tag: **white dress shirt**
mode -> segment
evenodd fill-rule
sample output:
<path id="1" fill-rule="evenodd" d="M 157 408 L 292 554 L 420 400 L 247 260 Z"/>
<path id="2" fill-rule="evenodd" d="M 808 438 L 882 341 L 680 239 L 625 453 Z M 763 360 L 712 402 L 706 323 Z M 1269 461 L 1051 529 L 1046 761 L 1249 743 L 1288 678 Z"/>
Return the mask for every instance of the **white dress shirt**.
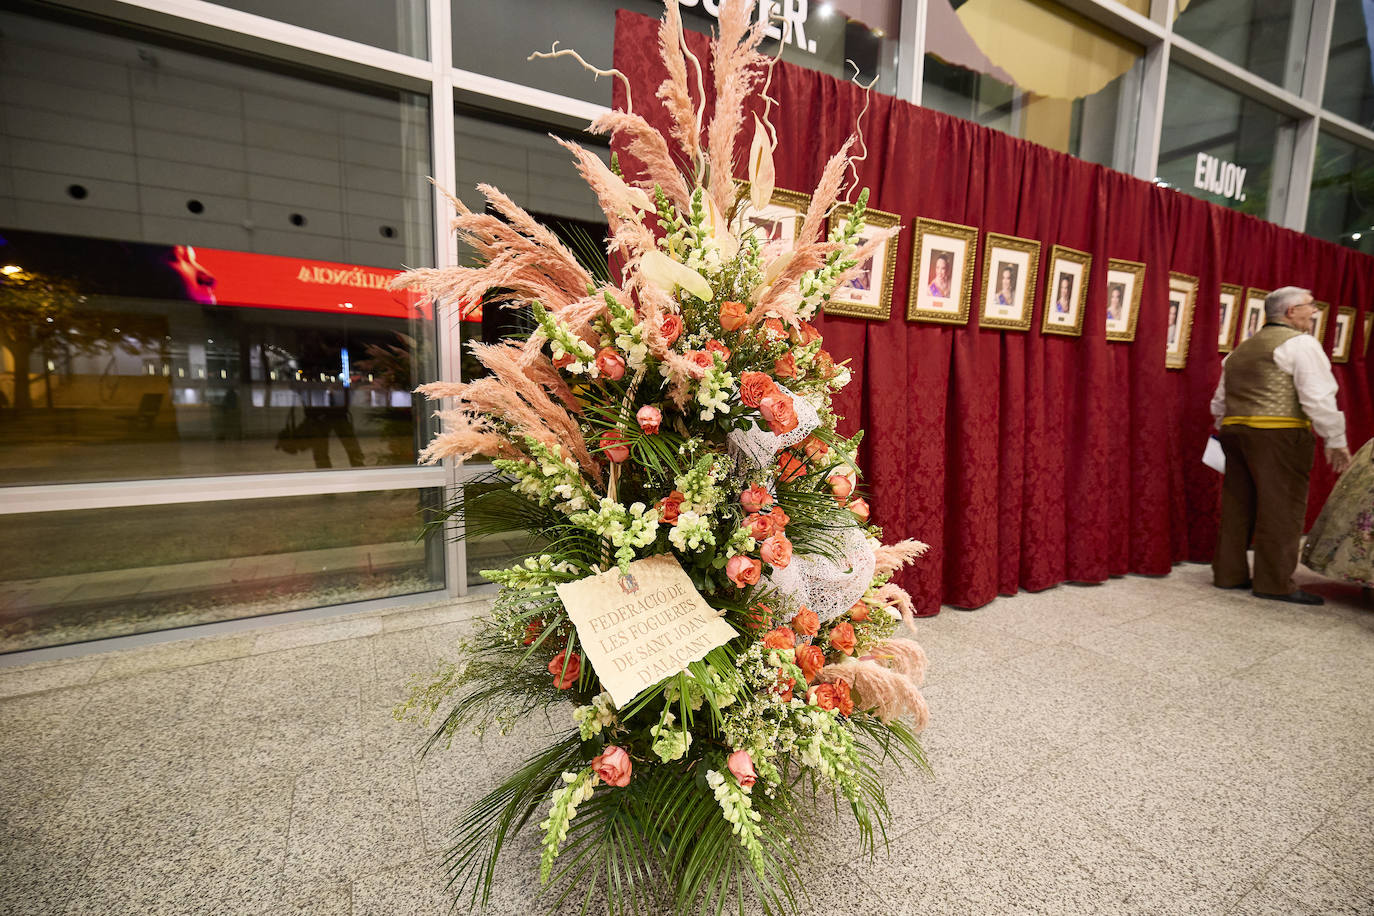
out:
<path id="1" fill-rule="evenodd" d="M 1301 334 L 1280 344 L 1273 351 L 1274 363 L 1283 371 L 1293 377 L 1300 404 L 1327 448 L 1343 448 L 1347 446 L 1345 418 L 1337 406 L 1336 397 L 1338 386 L 1331 370 L 1330 362 L 1319 341 L 1310 334 Z M 1211 412 L 1219 429 L 1225 413 L 1225 361 L 1223 371 L 1211 402 Z"/>

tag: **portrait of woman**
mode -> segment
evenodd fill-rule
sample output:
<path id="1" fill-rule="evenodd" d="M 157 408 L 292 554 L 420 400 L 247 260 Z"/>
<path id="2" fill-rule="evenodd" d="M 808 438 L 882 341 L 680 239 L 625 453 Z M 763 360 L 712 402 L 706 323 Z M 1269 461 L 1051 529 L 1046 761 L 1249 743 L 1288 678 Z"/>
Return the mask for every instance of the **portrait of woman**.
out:
<path id="1" fill-rule="evenodd" d="M 1068 314 L 1073 308 L 1073 277 L 1071 273 L 1061 272 L 1058 279 L 1056 295 L 1054 305 L 1054 309 L 1057 314 Z"/>
<path id="2" fill-rule="evenodd" d="M 1174 349 L 1177 342 L 1179 327 L 1180 303 L 1176 300 L 1171 299 L 1169 304 L 1168 331 L 1167 344 L 1170 349 Z"/>
<path id="3" fill-rule="evenodd" d="M 1016 265 L 1005 262 L 999 262 L 998 279 L 995 298 L 995 303 L 1000 306 L 1011 306 L 1015 304 L 1016 271 Z"/>
<path id="4" fill-rule="evenodd" d="M 948 298 L 950 294 L 953 253 L 946 251 L 935 251 L 930 275 L 929 294 L 936 298 Z"/>
<path id="5" fill-rule="evenodd" d="M 1120 322 L 1124 316 L 1123 312 L 1125 295 L 1125 285 L 1121 283 L 1109 283 L 1108 288 L 1108 295 L 1107 318 L 1108 322 Z"/>

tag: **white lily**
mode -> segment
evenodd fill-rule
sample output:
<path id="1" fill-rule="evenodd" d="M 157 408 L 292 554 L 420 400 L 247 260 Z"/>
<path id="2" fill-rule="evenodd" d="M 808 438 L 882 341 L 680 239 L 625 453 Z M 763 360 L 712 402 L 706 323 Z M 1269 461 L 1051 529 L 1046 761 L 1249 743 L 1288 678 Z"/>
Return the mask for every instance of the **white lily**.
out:
<path id="1" fill-rule="evenodd" d="M 707 194 L 705 200 L 711 224 L 712 234 L 723 261 L 729 261 L 739 252 L 739 241 L 730 231 L 727 221 L 711 195 Z"/>
<path id="2" fill-rule="evenodd" d="M 642 255 L 639 262 L 639 271 L 644 278 L 670 295 L 679 287 L 700 299 L 708 302 L 714 300 L 714 293 L 710 285 L 702 275 L 656 250 L 649 250 Z"/>
<path id="3" fill-rule="evenodd" d="M 754 117 L 755 131 L 751 147 L 748 170 L 750 185 L 751 202 L 755 210 L 761 210 L 770 203 L 776 180 L 772 143 L 767 130 L 756 114 Z"/>

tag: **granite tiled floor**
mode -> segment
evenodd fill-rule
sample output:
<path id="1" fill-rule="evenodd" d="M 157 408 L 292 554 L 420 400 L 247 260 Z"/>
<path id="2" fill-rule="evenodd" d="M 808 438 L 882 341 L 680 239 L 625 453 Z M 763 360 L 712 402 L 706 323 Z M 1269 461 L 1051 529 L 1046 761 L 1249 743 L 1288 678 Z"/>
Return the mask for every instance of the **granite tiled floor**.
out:
<path id="1" fill-rule="evenodd" d="M 850 862 L 848 837 L 832 837 L 814 879 L 810 912 L 937 914 L 1374 914 L 1374 609 L 1354 589 L 1304 576 L 1330 600 L 1323 609 L 1282 605 L 1209 588 L 1207 567 L 1184 565 L 1164 580 L 1129 577 L 1093 587 L 1064 586 L 922 621 L 920 638 L 932 660 L 926 693 L 934 716 L 924 738 L 936 777 L 894 775 L 889 790 L 896 820 L 890 856 Z M 0 914 L 291 914 L 395 916 L 449 912 L 437 860 L 456 812 L 517 760 L 542 722 L 419 762 L 411 753 L 420 732 L 389 718 L 409 674 L 431 669 L 486 605 L 479 599 L 442 606 L 407 608 L 0 671 L 0 861 Z M 533 916 L 534 846 L 522 840 L 523 862 L 510 861 L 497 882 L 491 913 Z"/>

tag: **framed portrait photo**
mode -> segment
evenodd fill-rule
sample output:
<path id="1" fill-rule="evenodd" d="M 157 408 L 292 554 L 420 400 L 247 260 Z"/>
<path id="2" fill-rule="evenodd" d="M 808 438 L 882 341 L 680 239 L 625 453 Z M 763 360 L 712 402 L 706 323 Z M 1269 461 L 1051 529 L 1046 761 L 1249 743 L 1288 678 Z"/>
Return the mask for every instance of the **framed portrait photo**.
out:
<path id="1" fill-rule="evenodd" d="M 1363 333 L 1363 352 L 1367 354 L 1369 347 L 1371 336 L 1371 331 L 1374 331 L 1374 313 L 1365 314 Z"/>
<path id="2" fill-rule="evenodd" d="M 1238 284 L 1221 283 L 1218 304 L 1219 317 L 1218 348 L 1219 353 L 1229 353 L 1234 349 L 1236 333 L 1242 306 L 1242 289 Z"/>
<path id="3" fill-rule="evenodd" d="M 1144 282 L 1146 264 L 1120 259 L 1109 259 L 1107 267 L 1107 304 L 1105 320 L 1107 340 L 1129 342 L 1134 340 Z"/>
<path id="4" fill-rule="evenodd" d="M 1198 278 L 1171 270 L 1168 299 L 1168 322 L 1166 336 L 1166 368 L 1180 369 L 1186 367 Z"/>
<path id="5" fill-rule="evenodd" d="M 1332 306 L 1328 302 L 1314 301 L 1317 311 L 1313 319 L 1313 325 L 1309 333 L 1324 345 L 1325 333 L 1330 321 Z"/>
<path id="6" fill-rule="evenodd" d="M 979 322 L 981 328 L 1027 331 L 1031 327 L 1034 297 L 1038 276 L 1041 245 L 1038 241 L 993 233 L 987 233 L 983 245 L 983 261 L 984 267 Z"/>
<path id="7" fill-rule="evenodd" d="M 761 209 L 754 208 L 749 196 L 750 182 L 736 180 L 738 193 L 730 228 L 739 238 L 753 236 L 759 240 L 765 265 L 793 248 L 799 230 L 812 200 L 809 194 L 778 188 L 774 189 L 768 205 Z"/>
<path id="8" fill-rule="evenodd" d="M 966 325 L 973 295 L 975 260 L 978 230 L 973 227 L 920 218 L 916 222 L 907 313 L 907 320 Z"/>
<path id="9" fill-rule="evenodd" d="M 1254 288 L 1248 288 L 1245 293 L 1244 300 L 1244 307 L 1241 315 L 1239 342 L 1244 342 L 1255 335 L 1265 323 L 1265 301 L 1271 291 Z"/>
<path id="10" fill-rule="evenodd" d="M 1345 363 L 1349 361 L 1354 337 L 1356 310 L 1352 307 L 1343 306 L 1337 308 L 1334 320 L 1334 333 L 1330 360 L 1334 363 Z"/>
<path id="11" fill-rule="evenodd" d="M 893 235 L 859 267 L 857 273 L 834 291 L 823 309 L 826 314 L 884 321 L 890 317 L 895 275 L 899 236 Z M 860 247 L 872 239 L 876 230 L 886 229 L 900 225 L 899 215 L 867 207 L 864 212 L 865 227 L 855 242 Z M 829 217 L 829 231 L 842 224 L 852 211 L 852 205 L 840 204 Z"/>
<path id="12" fill-rule="evenodd" d="M 1056 244 L 1052 246 L 1048 269 L 1045 275 L 1045 302 L 1041 332 L 1075 336 L 1081 336 L 1091 261 L 1091 254 Z"/>

